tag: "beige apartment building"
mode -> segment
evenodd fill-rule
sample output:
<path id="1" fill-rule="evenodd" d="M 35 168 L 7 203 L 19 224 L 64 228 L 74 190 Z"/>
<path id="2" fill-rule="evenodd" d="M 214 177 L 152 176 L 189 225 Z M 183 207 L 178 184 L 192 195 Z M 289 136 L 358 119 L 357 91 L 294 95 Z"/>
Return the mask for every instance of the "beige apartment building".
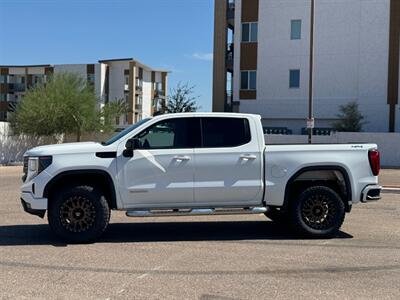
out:
<path id="1" fill-rule="evenodd" d="M 213 111 L 230 111 L 261 114 L 265 132 L 272 132 L 300 134 L 305 132 L 308 107 L 311 0 L 215 0 L 214 36 L 213 97 Z M 314 63 L 314 113 L 316 130 L 329 132 L 333 123 L 338 120 L 339 107 L 353 101 L 358 103 L 360 111 L 365 119 L 364 131 L 377 132 L 400 132 L 399 80 L 400 0 L 315 0 Z"/>
<path id="2" fill-rule="evenodd" d="M 98 97 L 99 109 L 106 103 L 122 99 L 127 103 L 129 109 L 127 114 L 115 120 L 115 125 L 119 128 L 123 128 L 144 118 L 152 116 L 165 111 L 167 92 L 168 71 L 156 69 L 150 67 L 132 58 L 122 58 L 120 59 L 105 59 L 93 64 L 69 64 L 47 65 L 30 65 L 0 66 L 0 121 L 7 121 L 7 115 L 15 110 L 17 103 L 23 99 L 24 95 L 29 88 L 33 88 L 38 84 L 42 84 L 46 82 L 50 75 L 65 72 L 70 72 L 79 74 L 85 78 L 94 85 L 95 92 Z"/>

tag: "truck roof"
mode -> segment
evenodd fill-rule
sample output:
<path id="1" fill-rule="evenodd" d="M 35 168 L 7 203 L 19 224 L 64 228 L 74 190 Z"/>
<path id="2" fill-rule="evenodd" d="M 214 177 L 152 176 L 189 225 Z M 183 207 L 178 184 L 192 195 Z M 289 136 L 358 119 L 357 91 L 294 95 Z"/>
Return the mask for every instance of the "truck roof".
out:
<path id="1" fill-rule="evenodd" d="M 156 118 L 164 116 L 175 116 L 179 117 L 186 116 L 184 117 L 206 116 L 211 117 L 209 116 L 218 117 L 246 117 L 257 118 L 261 118 L 260 115 L 254 114 L 236 113 L 216 112 L 188 112 L 184 113 L 179 113 L 165 114 L 159 115 L 153 118 Z"/>

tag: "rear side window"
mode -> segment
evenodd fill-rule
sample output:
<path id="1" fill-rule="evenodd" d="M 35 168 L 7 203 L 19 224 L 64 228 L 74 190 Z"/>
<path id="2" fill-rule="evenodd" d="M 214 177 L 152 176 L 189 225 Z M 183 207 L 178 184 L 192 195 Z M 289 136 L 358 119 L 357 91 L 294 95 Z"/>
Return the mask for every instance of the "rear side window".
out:
<path id="1" fill-rule="evenodd" d="M 209 148 L 224 147 L 234 147 L 246 144 L 250 142 L 251 138 L 248 119 L 242 118 L 218 118 L 208 117 L 206 118 L 202 118 L 202 139 L 203 147 Z"/>

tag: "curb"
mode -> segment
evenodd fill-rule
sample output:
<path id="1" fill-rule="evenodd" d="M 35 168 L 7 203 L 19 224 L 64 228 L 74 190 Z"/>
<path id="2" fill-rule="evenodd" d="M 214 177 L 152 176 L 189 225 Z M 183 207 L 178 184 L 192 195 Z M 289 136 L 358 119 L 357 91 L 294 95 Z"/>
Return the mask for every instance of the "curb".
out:
<path id="1" fill-rule="evenodd" d="M 381 191 L 383 193 L 399 194 L 400 194 L 400 187 L 383 187 Z"/>

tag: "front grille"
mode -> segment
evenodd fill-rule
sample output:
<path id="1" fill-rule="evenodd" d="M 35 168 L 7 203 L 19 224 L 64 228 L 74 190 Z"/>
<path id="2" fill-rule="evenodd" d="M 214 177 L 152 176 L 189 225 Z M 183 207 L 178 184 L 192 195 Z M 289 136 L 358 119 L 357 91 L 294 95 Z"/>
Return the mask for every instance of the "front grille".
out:
<path id="1" fill-rule="evenodd" d="M 23 174 L 24 174 L 22 178 L 22 180 L 24 183 L 27 177 L 28 169 L 28 159 L 29 159 L 28 157 L 24 157 L 23 164 Z"/>

